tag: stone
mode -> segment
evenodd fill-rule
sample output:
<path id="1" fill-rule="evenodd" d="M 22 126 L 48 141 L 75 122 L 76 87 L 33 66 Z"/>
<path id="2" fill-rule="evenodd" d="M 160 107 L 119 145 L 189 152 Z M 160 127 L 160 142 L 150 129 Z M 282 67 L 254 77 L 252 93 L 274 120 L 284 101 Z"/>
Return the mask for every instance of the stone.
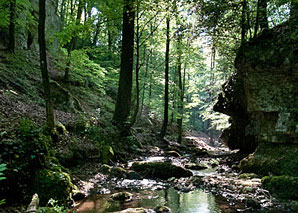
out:
<path id="1" fill-rule="evenodd" d="M 153 210 L 157 213 L 168 213 L 166 212 L 171 213 L 172 212 L 170 208 L 166 206 L 159 206 L 157 207 Z"/>
<path id="2" fill-rule="evenodd" d="M 197 164 L 193 163 L 189 163 L 185 165 L 185 168 L 193 170 L 201 170 L 209 168 L 207 167 L 209 166 L 204 165 L 206 164 L 201 163 Z"/>
<path id="3" fill-rule="evenodd" d="M 139 208 L 129 208 L 121 211 L 113 212 L 116 213 L 147 213 L 151 211 L 149 209 Z"/>
<path id="4" fill-rule="evenodd" d="M 295 211 L 296 213 L 298 210 L 298 201 L 291 201 L 289 205 L 291 210 Z"/>
<path id="5" fill-rule="evenodd" d="M 145 161 L 141 162 L 136 162 L 132 165 L 131 169 L 139 173 L 143 176 L 147 178 L 159 178 L 165 180 L 166 180 L 172 177 L 180 178 L 181 177 L 189 177 L 193 175 L 191 171 L 180 166 L 178 166 L 169 162 L 148 162 Z"/>
<path id="6" fill-rule="evenodd" d="M 165 152 L 166 157 L 167 156 L 176 157 L 180 158 L 182 156 L 176 151 L 169 151 Z"/>
<path id="7" fill-rule="evenodd" d="M 117 167 L 112 167 L 110 171 L 110 175 L 113 177 L 122 178 L 127 178 L 127 170 L 123 169 L 125 168 Z"/>
<path id="8" fill-rule="evenodd" d="M 289 199 L 298 200 L 298 177 L 284 176 L 266 176 L 262 178 L 262 186 L 270 192 L 273 196 L 284 199 Z"/>
<path id="9" fill-rule="evenodd" d="M 138 173 L 134 171 L 130 170 L 128 171 L 127 172 L 127 178 L 131 180 L 138 180 L 142 179 L 141 175 Z"/>
<path id="10" fill-rule="evenodd" d="M 34 182 L 33 188 L 32 190 L 39 195 L 40 201 L 40 205 L 44 205 L 47 204 L 48 200 L 51 198 L 60 202 L 71 200 L 73 192 L 77 190 L 77 188 L 72 182 L 69 175 L 67 173 L 59 171 L 54 171 L 46 169 L 42 169 L 37 172 L 36 175 Z"/>
<path id="11" fill-rule="evenodd" d="M 251 179 L 256 178 L 259 176 L 254 173 L 242 173 L 244 174 L 240 174 L 239 178 L 244 179 Z"/>
<path id="12" fill-rule="evenodd" d="M 119 193 L 115 193 L 111 195 L 111 197 L 113 200 L 120 201 L 128 202 L 132 200 L 133 196 L 134 195 L 128 192 L 117 192 Z"/>

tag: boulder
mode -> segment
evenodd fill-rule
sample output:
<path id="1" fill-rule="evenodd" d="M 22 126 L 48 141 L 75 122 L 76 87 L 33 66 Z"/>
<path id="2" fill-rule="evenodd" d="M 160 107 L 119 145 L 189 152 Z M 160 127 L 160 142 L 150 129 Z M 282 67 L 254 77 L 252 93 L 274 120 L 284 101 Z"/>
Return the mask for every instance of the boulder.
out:
<path id="1" fill-rule="evenodd" d="M 66 201 L 71 200 L 73 192 L 77 190 L 77 188 L 72 182 L 69 175 L 67 173 L 60 171 L 54 171 L 46 169 L 42 169 L 37 172 L 36 175 L 34 182 L 33 191 L 39 195 L 40 200 L 40 204 L 43 205 L 47 204 L 48 200 L 51 198 L 55 200 L 57 200 L 62 203 Z"/>
<path id="2" fill-rule="evenodd" d="M 133 194 L 132 194 L 128 192 L 117 192 L 119 193 L 115 193 L 111 195 L 111 197 L 113 200 L 120 201 L 128 202 L 132 200 Z"/>
<path id="3" fill-rule="evenodd" d="M 186 170 L 187 169 L 196 170 L 201 170 L 206 169 L 209 167 L 202 163 L 197 164 L 193 163 L 189 163 L 185 165 Z"/>
<path id="4" fill-rule="evenodd" d="M 150 211 L 149 209 L 139 208 L 129 208 L 121 211 L 113 212 L 116 213 L 145 213 L 152 212 L 152 210 Z"/>
<path id="5" fill-rule="evenodd" d="M 159 206 L 157 207 L 153 210 L 157 213 L 168 213 L 166 212 L 171 213 L 172 212 L 170 208 L 166 206 Z"/>
<path id="6" fill-rule="evenodd" d="M 297 200 L 298 198 L 298 177 L 284 176 L 267 176 L 263 178 L 262 179 L 262 184 L 265 189 L 269 190 L 272 195 L 284 199 L 290 199 Z"/>
<path id="7" fill-rule="evenodd" d="M 137 162 L 133 163 L 131 169 L 139 173 L 143 176 L 147 178 L 158 178 L 166 180 L 172 177 L 180 178 L 181 177 L 189 177 L 193 175 L 191 171 L 184 168 L 180 166 L 175 165 L 169 162 L 148 162 L 145 161 L 141 162 Z"/>

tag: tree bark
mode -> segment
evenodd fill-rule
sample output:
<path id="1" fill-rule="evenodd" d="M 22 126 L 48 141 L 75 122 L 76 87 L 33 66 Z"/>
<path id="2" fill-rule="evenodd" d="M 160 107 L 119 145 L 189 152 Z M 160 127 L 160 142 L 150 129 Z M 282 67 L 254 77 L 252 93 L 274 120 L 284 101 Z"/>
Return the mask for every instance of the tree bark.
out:
<path id="1" fill-rule="evenodd" d="M 168 95 L 169 85 L 169 60 L 170 42 L 170 19 L 171 18 L 167 17 L 166 22 L 166 27 L 167 25 L 166 32 L 166 45 L 165 64 L 165 80 L 164 105 L 164 117 L 160 135 L 161 138 L 163 139 L 166 133 L 167 126 L 168 124 L 168 111 L 169 99 Z"/>
<path id="2" fill-rule="evenodd" d="M 116 125 L 125 131 L 128 131 L 128 127 L 126 123 L 128 118 L 130 114 L 131 104 L 132 83 L 133 71 L 133 65 L 134 43 L 134 24 L 135 14 L 133 6 L 134 4 L 134 0 L 124 0 L 123 22 L 122 43 L 121 63 L 120 68 L 120 73 L 118 90 L 113 121 Z"/>
<path id="3" fill-rule="evenodd" d="M 178 40 L 178 64 L 177 68 L 178 76 L 178 88 L 179 86 L 178 95 L 178 112 L 177 121 L 178 135 L 177 142 L 181 144 L 182 140 L 182 128 L 183 110 L 183 94 L 182 75 L 182 64 L 181 60 L 182 54 L 182 35 L 179 35 Z"/>
<path id="4" fill-rule="evenodd" d="M 260 9 L 260 14 L 259 18 L 260 18 L 259 22 L 261 30 L 268 29 L 269 27 L 268 23 L 267 8 L 267 1 L 269 0 L 260 0 L 259 11 Z"/>
<path id="5" fill-rule="evenodd" d="M 47 65 L 46 47 L 45 34 L 45 24 L 46 14 L 45 7 L 46 1 L 44 0 L 39 0 L 39 21 L 38 32 L 38 36 L 40 51 L 40 66 L 42 77 L 44 92 L 44 96 L 46 107 L 46 113 L 47 125 L 50 129 L 52 134 L 54 131 L 54 119 L 53 104 L 51 98 L 50 86 Z"/>
<path id="6" fill-rule="evenodd" d="M 9 32 L 9 39 L 8 50 L 14 53 L 15 51 L 15 28 L 16 12 L 16 0 L 10 0 L 10 15 Z"/>
<path id="7" fill-rule="evenodd" d="M 131 121 L 130 126 L 131 127 L 135 124 L 139 110 L 140 100 L 140 96 L 139 79 L 140 61 L 140 32 L 139 34 L 140 29 L 139 22 L 139 0 L 137 0 L 137 11 L 136 30 L 136 104 L 133 116 Z"/>
<path id="8" fill-rule="evenodd" d="M 247 13 L 247 0 L 243 0 L 242 3 L 242 10 L 241 25 L 241 42 L 242 44 L 245 40 L 245 38 L 247 30 L 247 21 L 246 19 L 247 15 L 246 17 Z"/>

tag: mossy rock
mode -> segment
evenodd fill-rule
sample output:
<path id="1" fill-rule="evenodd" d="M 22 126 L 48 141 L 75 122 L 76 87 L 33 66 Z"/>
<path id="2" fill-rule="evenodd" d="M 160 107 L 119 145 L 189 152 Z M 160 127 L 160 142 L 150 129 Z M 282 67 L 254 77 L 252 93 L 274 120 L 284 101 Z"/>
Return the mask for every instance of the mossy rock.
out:
<path id="1" fill-rule="evenodd" d="M 153 210 L 157 213 L 164 213 L 168 212 L 171 213 L 172 212 L 170 208 L 166 206 L 159 206 L 157 207 Z"/>
<path id="2" fill-rule="evenodd" d="M 121 211 L 113 212 L 116 213 L 143 213 L 152 212 L 152 210 L 150 211 L 149 209 L 141 208 L 129 208 Z"/>
<path id="3" fill-rule="evenodd" d="M 128 202 L 132 200 L 133 196 L 134 195 L 128 192 L 117 192 L 119 193 L 112 194 L 111 197 L 113 200 L 120 201 Z"/>
<path id="4" fill-rule="evenodd" d="M 35 180 L 34 181 L 33 192 L 38 194 L 39 196 L 41 205 L 45 205 L 48 201 L 51 198 L 55 200 L 57 200 L 62 203 L 71 199 L 73 191 L 77 190 L 77 188 L 71 181 L 70 175 L 64 172 L 54 171 L 46 169 L 42 169 L 44 170 L 39 170 L 36 174 Z"/>
<path id="5" fill-rule="evenodd" d="M 127 170 L 123 169 L 125 168 L 117 167 L 112 167 L 110 171 L 110 174 L 112 177 L 125 178 L 127 177 Z"/>
<path id="6" fill-rule="evenodd" d="M 262 184 L 265 189 L 269 190 L 272 195 L 283 199 L 292 199 L 297 200 L 298 198 L 298 177 L 286 176 L 267 176 L 263 178 L 262 179 Z"/>
<path id="7" fill-rule="evenodd" d="M 57 121 L 55 123 L 55 127 L 58 133 L 62 135 L 65 135 L 67 132 L 66 128 L 61 122 Z"/>
<path id="8" fill-rule="evenodd" d="M 166 180 L 172 177 L 180 178 L 181 177 L 189 177 L 193 175 L 191 171 L 184 168 L 180 166 L 178 166 L 168 162 L 136 162 L 132 165 L 131 169 L 139 173 L 143 176 L 147 178 L 158 178 Z"/>
<path id="9" fill-rule="evenodd" d="M 245 173 L 254 173 L 261 176 L 265 176 L 271 174 L 278 176 L 283 175 L 298 176 L 298 144 L 283 144 L 265 143 L 261 143 L 255 152 L 244 159 L 240 163 L 240 169 Z"/>
<path id="10" fill-rule="evenodd" d="M 257 175 L 253 173 L 244 173 L 239 176 L 241 179 L 249 179 L 258 178 L 258 175 Z"/>

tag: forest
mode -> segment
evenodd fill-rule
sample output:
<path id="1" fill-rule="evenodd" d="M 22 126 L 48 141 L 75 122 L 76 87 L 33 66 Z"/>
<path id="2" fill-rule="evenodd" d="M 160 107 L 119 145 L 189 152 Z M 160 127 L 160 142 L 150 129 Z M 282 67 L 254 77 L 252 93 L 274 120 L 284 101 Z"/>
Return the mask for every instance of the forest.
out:
<path id="1" fill-rule="evenodd" d="M 298 212 L 298 0 L 0 0 L 0 212 L 14 213 L 27 212 L 45 213 L 88 212 L 148 213 L 253 212 Z"/>

